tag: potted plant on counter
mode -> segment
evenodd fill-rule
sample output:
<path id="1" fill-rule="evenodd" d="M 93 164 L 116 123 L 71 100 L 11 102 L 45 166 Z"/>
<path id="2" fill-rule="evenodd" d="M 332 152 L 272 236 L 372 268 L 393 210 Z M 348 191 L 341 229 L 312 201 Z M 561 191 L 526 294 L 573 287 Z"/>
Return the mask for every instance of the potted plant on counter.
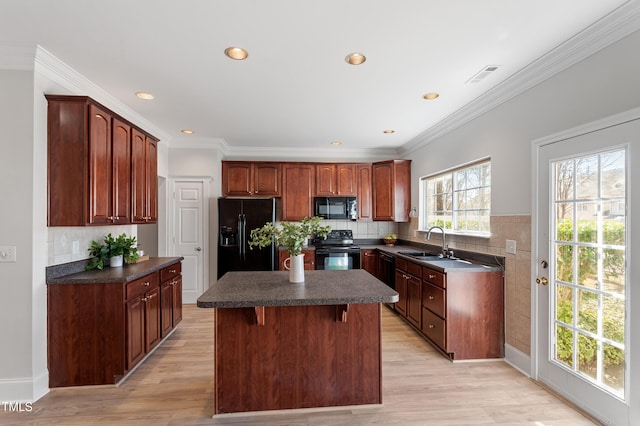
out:
<path id="1" fill-rule="evenodd" d="M 124 233 L 114 238 L 110 233 L 105 236 L 102 244 L 95 240 L 93 240 L 89 249 L 89 253 L 92 257 L 86 268 L 88 270 L 96 268 L 102 270 L 107 260 L 109 260 L 109 267 L 118 267 L 123 265 L 123 261 L 130 263 L 135 262 L 138 258 L 136 236 L 129 237 Z"/>
<path id="2" fill-rule="evenodd" d="M 320 226 L 321 217 L 315 217 L 310 218 L 305 217 L 301 222 L 281 222 L 279 227 L 274 226 L 271 222 L 266 223 L 263 227 L 251 230 L 249 244 L 250 248 L 257 247 L 263 248 L 269 246 L 274 242 L 277 246 L 282 245 L 289 253 L 290 257 L 285 260 L 285 268 L 287 259 L 288 259 L 290 264 L 288 268 L 290 272 L 289 277 L 290 282 L 304 282 L 304 256 L 301 252 L 311 235 L 318 237 L 325 238 L 331 229 L 330 226 Z"/>

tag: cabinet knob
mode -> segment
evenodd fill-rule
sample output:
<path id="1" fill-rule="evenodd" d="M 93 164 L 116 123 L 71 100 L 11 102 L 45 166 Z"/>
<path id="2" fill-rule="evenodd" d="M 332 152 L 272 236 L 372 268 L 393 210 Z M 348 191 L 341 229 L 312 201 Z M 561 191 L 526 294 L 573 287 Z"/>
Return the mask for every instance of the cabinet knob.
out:
<path id="1" fill-rule="evenodd" d="M 432 274 L 429 274 L 428 277 L 430 279 L 434 279 L 436 276 Z"/>
<path id="2" fill-rule="evenodd" d="M 178 271 L 174 269 L 170 269 L 169 272 L 171 273 L 175 273 Z"/>
<path id="3" fill-rule="evenodd" d="M 429 296 L 429 300 L 434 300 L 434 296 Z"/>
<path id="4" fill-rule="evenodd" d="M 143 285 L 144 286 L 150 286 L 150 282 L 146 281 L 148 282 L 144 282 Z"/>
<path id="5" fill-rule="evenodd" d="M 144 302 L 146 302 L 148 299 L 148 297 L 143 297 L 141 300 Z"/>
<path id="6" fill-rule="evenodd" d="M 432 324 L 429 324 L 428 327 L 430 329 L 432 329 L 436 327 Z"/>

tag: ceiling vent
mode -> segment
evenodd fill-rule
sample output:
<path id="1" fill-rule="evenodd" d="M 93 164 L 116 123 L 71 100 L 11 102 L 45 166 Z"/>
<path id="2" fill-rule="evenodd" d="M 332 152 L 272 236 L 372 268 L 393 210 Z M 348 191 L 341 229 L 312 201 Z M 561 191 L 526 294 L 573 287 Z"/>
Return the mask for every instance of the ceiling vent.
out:
<path id="1" fill-rule="evenodd" d="M 498 70 L 499 66 L 497 65 L 488 65 L 481 70 L 468 80 L 467 81 L 466 83 L 477 83 L 483 80 L 497 70 Z"/>

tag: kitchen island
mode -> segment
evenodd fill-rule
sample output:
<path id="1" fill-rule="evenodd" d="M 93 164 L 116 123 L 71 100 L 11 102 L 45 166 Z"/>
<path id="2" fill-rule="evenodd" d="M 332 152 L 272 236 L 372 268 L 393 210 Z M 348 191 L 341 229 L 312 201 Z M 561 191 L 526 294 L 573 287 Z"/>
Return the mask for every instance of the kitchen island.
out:
<path id="1" fill-rule="evenodd" d="M 288 282 L 288 272 L 228 272 L 197 300 L 200 308 L 215 308 L 214 356 L 215 371 L 214 414 L 322 407 L 382 404 L 381 371 L 381 303 L 392 303 L 398 301 L 398 294 L 364 270 L 328 271 L 305 271 L 305 282 L 296 284 Z"/>

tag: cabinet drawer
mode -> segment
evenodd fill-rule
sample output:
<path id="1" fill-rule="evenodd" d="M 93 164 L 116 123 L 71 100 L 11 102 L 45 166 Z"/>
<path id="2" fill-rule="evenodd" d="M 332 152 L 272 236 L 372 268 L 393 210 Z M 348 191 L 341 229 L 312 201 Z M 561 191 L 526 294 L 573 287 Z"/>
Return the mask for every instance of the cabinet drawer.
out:
<path id="1" fill-rule="evenodd" d="M 407 271 L 407 264 L 408 262 L 406 260 L 395 257 L 395 265 L 396 269 L 400 269 L 406 271 Z"/>
<path id="2" fill-rule="evenodd" d="M 422 276 L 422 266 L 411 262 L 407 262 L 406 270 L 409 274 L 414 276 L 415 277 L 420 279 Z"/>
<path id="3" fill-rule="evenodd" d="M 181 274 L 181 262 L 178 262 L 178 263 L 171 265 L 160 270 L 160 282 L 165 282 L 171 279 L 176 277 Z"/>
<path id="4" fill-rule="evenodd" d="M 144 294 L 151 289 L 158 287 L 159 283 L 159 275 L 157 272 L 145 276 L 134 281 L 130 282 L 126 285 L 126 299 L 129 300 L 136 297 Z"/>
<path id="5" fill-rule="evenodd" d="M 443 318 L 445 318 L 445 305 L 446 291 L 443 289 L 430 284 L 424 281 L 422 289 L 422 306 L 428 308 L 429 310 Z"/>
<path id="6" fill-rule="evenodd" d="M 422 328 L 423 333 L 433 342 L 442 349 L 446 351 L 445 341 L 446 331 L 446 321 L 439 317 L 429 310 L 423 307 Z"/>
<path id="7" fill-rule="evenodd" d="M 446 288 L 445 274 L 428 268 L 423 266 L 423 274 L 422 276 L 423 280 L 442 288 Z"/>

